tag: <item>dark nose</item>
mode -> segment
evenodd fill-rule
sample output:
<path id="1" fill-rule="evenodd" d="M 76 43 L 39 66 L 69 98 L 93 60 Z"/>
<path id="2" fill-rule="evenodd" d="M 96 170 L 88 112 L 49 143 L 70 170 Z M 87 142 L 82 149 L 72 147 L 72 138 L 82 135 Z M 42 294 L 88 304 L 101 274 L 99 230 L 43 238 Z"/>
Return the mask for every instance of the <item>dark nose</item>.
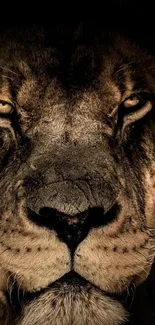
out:
<path id="1" fill-rule="evenodd" d="M 116 203 L 105 215 L 103 209 L 104 208 L 97 207 L 88 209 L 88 210 L 73 216 L 70 216 L 48 207 L 44 207 L 40 209 L 39 214 L 36 213 L 30 209 L 28 209 L 28 216 L 31 221 L 35 223 L 39 226 L 48 228 L 48 229 L 52 230 L 54 229 L 57 233 L 58 237 L 67 244 L 72 253 L 81 241 L 87 236 L 91 228 L 96 227 L 105 226 L 111 222 L 115 219 L 119 211 L 119 207 Z"/>

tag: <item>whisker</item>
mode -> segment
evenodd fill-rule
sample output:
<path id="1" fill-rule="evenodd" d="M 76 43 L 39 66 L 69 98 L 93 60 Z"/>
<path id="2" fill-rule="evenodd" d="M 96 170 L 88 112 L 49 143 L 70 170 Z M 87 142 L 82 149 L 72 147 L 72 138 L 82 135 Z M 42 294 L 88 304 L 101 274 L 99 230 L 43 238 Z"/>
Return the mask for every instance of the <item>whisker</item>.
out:
<path id="1" fill-rule="evenodd" d="M 17 73 L 9 68 L 5 66 L 1 66 L 0 68 L 5 71 L 11 72 L 10 73 L 15 75 L 16 77 L 17 75 Z M 6 64 L 7 66 L 7 61 Z"/>
<path id="2" fill-rule="evenodd" d="M 116 72 L 116 74 L 118 74 L 124 70 L 128 70 L 126 69 L 133 65 L 133 62 L 128 62 L 130 63 L 122 64 Z"/>
<path id="3" fill-rule="evenodd" d="M 3 74 L 1 74 L 1 76 L 10 80 L 12 81 L 16 80 L 14 78 Z"/>
<path id="4" fill-rule="evenodd" d="M 0 254 L 0 256 L 5 252 L 10 249 L 7 248 L 3 250 Z"/>
<path id="5" fill-rule="evenodd" d="M 145 228 L 155 230 L 155 227 L 147 226 L 145 226 Z"/>
<path id="6" fill-rule="evenodd" d="M 14 306 L 12 300 L 12 293 L 14 285 L 16 281 L 16 276 L 14 273 L 13 277 L 13 281 L 9 289 L 9 294 L 11 306 L 13 307 L 14 310 Z"/>
<path id="7" fill-rule="evenodd" d="M 136 287 L 134 283 L 132 281 L 132 285 L 130 289 L 131 291 L 132 298 L 129 305 L 129 309 L 130 309 L 133 303 L 135 295 L 136 289 Z M 132 288 L 132 286 L 133 286 L 133 287 Z"/>

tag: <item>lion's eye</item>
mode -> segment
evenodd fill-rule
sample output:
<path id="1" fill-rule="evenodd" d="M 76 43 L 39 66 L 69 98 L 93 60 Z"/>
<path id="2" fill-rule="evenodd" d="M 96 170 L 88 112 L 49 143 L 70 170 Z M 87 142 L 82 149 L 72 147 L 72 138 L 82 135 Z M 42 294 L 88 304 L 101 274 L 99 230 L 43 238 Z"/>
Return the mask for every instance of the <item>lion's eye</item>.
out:
<path id="1" fill-rule="evenodd" d="M 5 114 L 3 115 L 11 114 L 13 112 L 14 108 L 12 104 L 6 101 L 2 100 L 0 100 L 0 115 L 1 115 Z"/>
<path id="2" fill-rule="evenodd" d="M 135 122 L 140 119 L 142 118 L 151 110 L 152 106 L 152 102 L 149 94 L 145 92 L 140 92 L 132 95 L 124 100 L 119 107 L 118 112 L 118 122 L 123 129 L 128 125 Z"/>
<path id="3" fill-rule="evenodd" d="M 137 106 L 140 102 L 141 101 L 143 100 L 140 96 L 134 95 L 128 98 L 124 101 L 124 106 L 127 108 L 131 108 Z"/>
<path id="4" fill-rule="evenodd" d="M 149 94 L 142 92 L 141 93 L 137 93 L 132 95 L 124 100 L 123 104 L 124 108 L 128 109 L 130 110 L 126 110 L 126 113 L 131 113 L 133 107 L 133 109 L 138 109 L 146 104 L 149 100 Z"/>
<path id="5" fill-rule="evenodd" d="M 118 110 L 117 122 L 114 134 L 115 134 L 115 137 L 122 137 L 125 129 L 128 126 L 143 118 L 152 108 L 152 100 L 151 95 L 145 92 L 139 92 L 133 94 L 127 98 L 119 105 Z"/>

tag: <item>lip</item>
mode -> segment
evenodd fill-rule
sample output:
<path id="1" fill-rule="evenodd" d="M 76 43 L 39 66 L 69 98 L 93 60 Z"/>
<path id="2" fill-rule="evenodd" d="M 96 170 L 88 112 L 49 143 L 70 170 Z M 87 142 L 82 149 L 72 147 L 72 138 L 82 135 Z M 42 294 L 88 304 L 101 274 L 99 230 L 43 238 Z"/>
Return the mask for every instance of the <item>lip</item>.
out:
<path id="1" fill-rule="evenodd" d="M 59 288 L 60 285 L 66 284 L 69 286 L 73 286 L 71 287 L 76 289 L 77 291 L 79 287 L 88 285 L 88 283 L 93 287 L 95 286 L 94 285 L 90 283 L 75 272 L 74 271 L 70 271 L 70 272 L 66 274 L 61 278 L 57 280 L 53 283 L 46 287 L 38 291 L 32 292 L 28 292 L 24 290 L 19 286 L 17 282 L 12 283 L 12 288 L 11 293 L 7 292 L 7 298 L 16 315 L 20 315 L 22 309 L 22 305 L 23 305 L 27 304 L 36 299 L 41 295 L 49 291 L 53 288 Z M 98 288 L 96 289 L 100 290 L 102 295 L 107 296 L 107 297 L 118 301 L 126 308 L 131 304 L 130 294 L 128 294 L 130 291 L 130 285 L 128 289 L 119 294 L 117 293 L 110 293 L 106 291 L 102 291 Z"/>

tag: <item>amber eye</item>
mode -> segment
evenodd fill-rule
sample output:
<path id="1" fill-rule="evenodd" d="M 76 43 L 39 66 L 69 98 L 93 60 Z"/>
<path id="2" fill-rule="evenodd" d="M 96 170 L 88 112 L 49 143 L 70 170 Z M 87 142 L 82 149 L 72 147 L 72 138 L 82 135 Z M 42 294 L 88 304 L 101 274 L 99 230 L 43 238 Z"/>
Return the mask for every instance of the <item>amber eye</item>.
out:
<path id="1" fill-rule="evenodd" d="M 0 115 L 1 115 L 5 114 L 3 115 L 11 114 L 13 112 L 14 108 L 12 104 L 6 101 L 0 99 Z"/>
<path id="2" fill-rule="evenodd" d="M 140 92 L 132 95 L 124 100 L 119 107 L 118 112 L 118 121 L 123 127 L 124 128 L 128 125 L 140 119 L 146 115 L 152 108 L 152 101 L 151 97 L 148 93 L 144 92 Z"/>
<path id="3" fill-rule="evenodd" d="M 139 93 L 135 93 L 128 97 L 119 105 L 118 110 L 118 116 L 117 123 L 115 131 L 115 136 L 121 135 L 122 136 L 125 129 L 128 126 L 143 118 L 149 111 L 151 111 L 153 105 L 151 95 L 146 92 L 137 92 Z"/>
<path id="4" fill-rule="evenodd" d="M 140 96 L 134 95 L 128 98 L 124 101 L 124 105 L 126 108 L 133 107 L 139 104 L 142 99 L 143 98 L 138 97 Z"/>
<path id="5" fill-rule="evenodd" d="M 126 108 L 126 112 L 124 113 L 131 113 L 133 108 L 133 112 L 135 107 L 135 109 L 138 109 L 144 106 L 148 102 L 150 98 L 149 99 L 149 94 L 144 92 L 138 92 L 140 93 L 136 93 L 125 99 L 123 103 L 124 108 Z"/>

